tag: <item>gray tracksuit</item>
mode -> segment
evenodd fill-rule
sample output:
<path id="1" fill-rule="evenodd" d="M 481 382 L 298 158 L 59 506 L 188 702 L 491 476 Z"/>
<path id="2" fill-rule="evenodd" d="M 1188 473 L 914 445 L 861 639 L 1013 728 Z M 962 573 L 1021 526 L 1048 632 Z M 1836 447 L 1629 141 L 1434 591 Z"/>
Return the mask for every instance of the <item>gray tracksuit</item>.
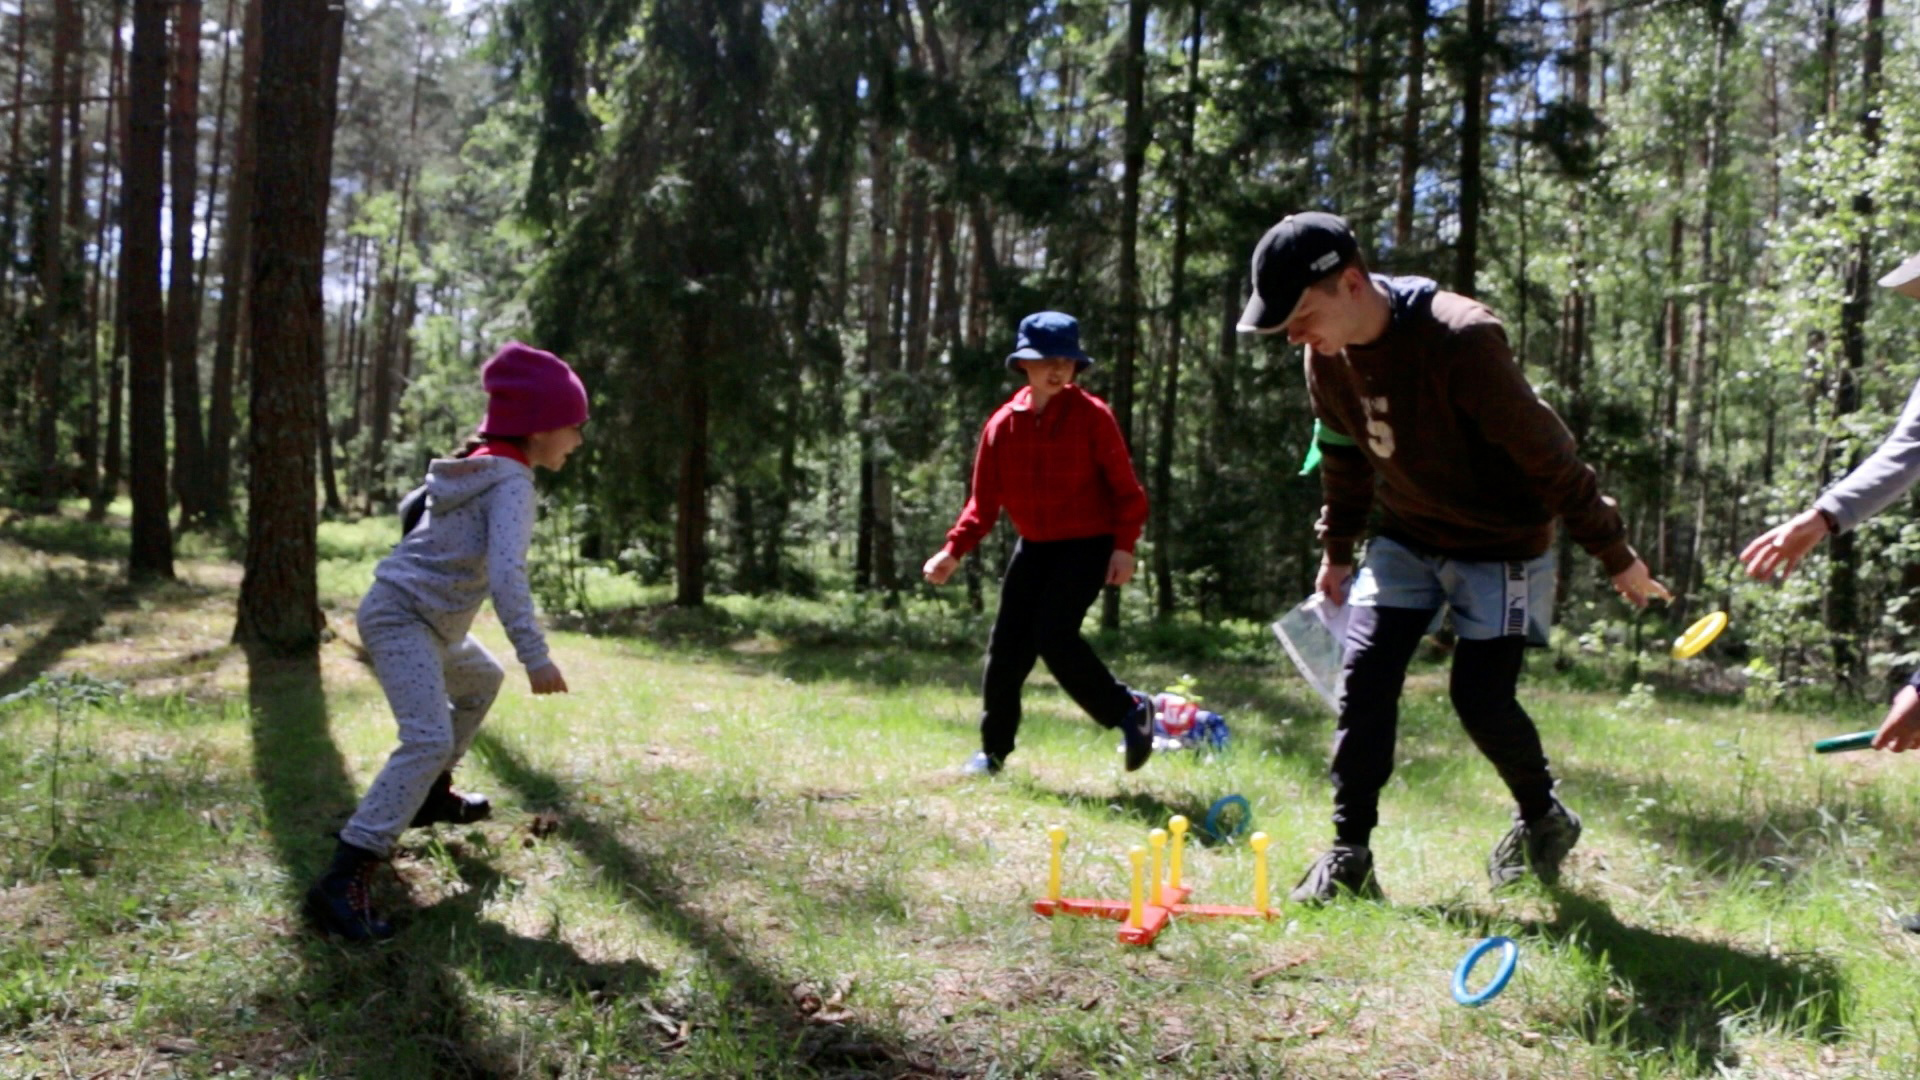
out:
<path id="1" fill-rule="evenodd" d="M 1869 458 L 1815 500 L 1815 507 L 1831 513 L 1842 531 L 1854 528 L 1892 503 L 1920 480 L 1920 384 L 1917 384 L 1890 434 Z"/>
<path id="2" fill-rule="evenodd" d="M 384 857 L 420 807 L 440 772 L 450 770 L 467 749 L 505 677 L 500 664 L 467 630 L 488 594 L 521 662 L 531 671 L 550 663 L 544 636 L 535 618 L 525 565 L 537 506 L 531 468 L 503 456 L 434 460 L 427 476 L 428 509 L 422 521 L 376 569 L 376 580 L 359 607 L 358 629 L 399 726 L 400 742 L 340 836 L 347 843 Z"/>

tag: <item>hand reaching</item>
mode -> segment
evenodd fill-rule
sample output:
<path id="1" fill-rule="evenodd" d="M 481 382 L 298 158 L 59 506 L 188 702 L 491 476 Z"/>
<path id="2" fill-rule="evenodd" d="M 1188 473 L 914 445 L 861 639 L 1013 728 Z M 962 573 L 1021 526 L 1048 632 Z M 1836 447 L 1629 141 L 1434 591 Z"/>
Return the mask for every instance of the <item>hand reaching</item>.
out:
<path id="1" fill-rule="evenodd" d="M 527 671 L 533 695 L 543 695 L 568 692 L 569 688 L 562 672 L 557 663 L 550 661 L 543 666 Z"/>

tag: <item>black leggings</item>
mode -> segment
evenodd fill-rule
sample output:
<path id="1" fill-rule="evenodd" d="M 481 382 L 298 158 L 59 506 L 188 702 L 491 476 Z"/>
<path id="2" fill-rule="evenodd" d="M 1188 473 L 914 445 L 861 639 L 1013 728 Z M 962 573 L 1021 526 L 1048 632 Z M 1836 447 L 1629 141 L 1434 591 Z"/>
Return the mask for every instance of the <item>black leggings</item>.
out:
<path id="1" fill-rule="evenodd" d="M 1355 606 L 1350 615 L 1344 667 L 1345 680 L 1331 769 L 1336 837 L 1342 843 L 1365 845 L 1378 819 L 1378 796 L 1392 774 L 1400 698 L 1407 667 L 1435 612 L 1430 610 Z M 1450 680 L 1450 697 L 1463 726 L 1483 755 L 1492 763 L 1518 803 L 1523 820 L 1534 821 L 1551 807 L 1553 780 L 1536 726 L 1515 698 L 1525 643 L 1524 637 L 1511 636 L 1488 640 L 1460 640 L 1455 647 Z"/>
<path id="2" fill-rule="evenodd" d="M 1012 753 L 1022 713 L 1021 688 L 1038 659 L 1044 659 L 1058 682 L 1080 707 L 1104 727 L 1117 727 L 1135 706 L 1131 690 L 1112 675 L 1079 632 L 1082 621 L 1103 587 L 1114 546 L 1111 535 L 1038 543 L 1020 539 L 1007 570 L 986 657 L 981 720 L 982 749 L 997 761 Z"/>

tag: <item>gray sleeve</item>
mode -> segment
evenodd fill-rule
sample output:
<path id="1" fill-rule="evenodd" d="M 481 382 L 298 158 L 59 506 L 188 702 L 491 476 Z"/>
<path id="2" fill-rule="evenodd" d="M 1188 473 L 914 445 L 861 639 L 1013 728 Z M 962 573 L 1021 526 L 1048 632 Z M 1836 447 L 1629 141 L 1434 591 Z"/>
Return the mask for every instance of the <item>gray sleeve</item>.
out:
<path id="1" fill-rule="evenodd" d="M 1831 514 L 1842 531 L 1851 529 L 1888 506 L 1920 480 L 1920 383 L 1916 385 L 1892 431 L 1869 458 L 1815 500 L 1814 506 Z"/>
<path id="2" fill-rule="evenodd" d="M 495 611 L 516 651 L 517 658 L 529 671 L 549 664 L 548 647 L 535 615 L 526 566 L 538 503 L 531 474 L 502 483 L 492 492 L 488 515 L 487 563 L 489 583 Z"/>

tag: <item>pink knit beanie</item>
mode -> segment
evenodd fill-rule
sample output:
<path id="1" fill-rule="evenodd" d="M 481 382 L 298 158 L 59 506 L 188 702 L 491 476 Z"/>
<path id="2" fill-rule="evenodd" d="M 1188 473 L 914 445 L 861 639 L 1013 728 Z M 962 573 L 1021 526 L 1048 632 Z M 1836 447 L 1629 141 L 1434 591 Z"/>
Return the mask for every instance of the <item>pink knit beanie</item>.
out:
<path id="1" fill-rule="evenodd" d="M 488 435 L 522 436 L 584 424 L 589 416 L 587 392 L 572 367 L 552 354 L 517 342 L 507 342 L 482 368 L 482 381 L 489 400 L 481 430 Z"/>

